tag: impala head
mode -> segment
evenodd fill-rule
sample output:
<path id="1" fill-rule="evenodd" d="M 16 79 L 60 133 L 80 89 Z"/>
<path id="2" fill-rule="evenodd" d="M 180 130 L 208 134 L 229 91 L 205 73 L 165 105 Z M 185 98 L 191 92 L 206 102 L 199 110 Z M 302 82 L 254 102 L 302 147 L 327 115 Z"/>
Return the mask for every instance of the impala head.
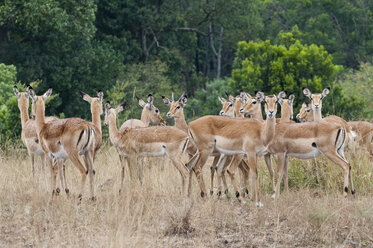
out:
<path id="1" fill-rule="evenodd" d="M 302 105 L 301 109 L 300 109 L 299 113 L 296 118 L 301 122 L 313 121 L 313 113 L 311 108 L 308 104 L 304 102 Z"/>
<path id="2" fill-rule="evenodd" d="M 265 107 L 265 112 L 268 120 L 269 119 L 276 118 L 277 108 L 277 102 L 278 104 L 280 100 L 281 102 L 285 96 L 286 98 L 286 93 L 283 91 L 281 91 L 277 96 L 275 95 L 264 96 L 264 94 L 262 93 L 265 100 L 264 99 Z"/>
<path id="3" fill-rule="evenodd" d="M 321 94 L 312 94 L 310 90 L 308 88 L 304 88 L 303 91 L 304 95 L 308 97 L 310 100 L 310 102 L 312 110 L 317 111 L 321 111 L 322 107 L 322 102 L 323 98 L 327 96 L 329 94 L 330 90 L 330 88 L 328 87 L 326 88 L 325 88 Z"/>
<path id="4" fill-rule="evenodd" d="M 104 98 L 104 94 L 101 90 L 97 92 L 97 97 L 92 97 L 85 93 L 86 92 L 80 91 L 81 97 L 82 95 L 83 100 L 87 101 L 91 106 L 91 112 L 94 113 L 95 111 L 99 111 L 98 114 L 101 115 L 103 114 L 102 106 L 103 96 Z"/>
<path id="5" fill-rule="evenodd" d="M 293 117 L 293 109 L 294 95 L 295 94 L 291 93 L 288 98 L 289 99 L 284 99 L 280 98 L 279 97 L 278 102 L 281 106 L 281 114 L 283 115 L 287 115 L 292 121 Z M 284 92 L 285 94 L 287 93 L 285 92 Z"/>
<path id="6" fill-rule="evenodd" d="M 32 87 L 30 86 L 27 87 L 27 92 L 29 93 L 29 97 L 32 99 L 32 103 L 31 116 L 36 116 L 36 111 L 41 110 L 44 112 L 45 110 L 45 101 L 51 96 L 52 92 L 52 88 L 49 88 L 43 95 L 39 96 L 36 95 Z"/>
<path id="7" fill-rule="evenodd" d="M 242 106 L 240 110 L 238 111 L 242 114 L 247 115 L 252 115 L 256 113 L 260 113 L 261 111 L 261 107 L 260 103 L 264 101 L 264 93 L 262 92 L 258 92 L 256 93 L 256 97 L 253 97 L 245 92 L 241 92 L 240 94 Z"/>
<path id="8" fill-rule="evenodd" d="M 172 92 L 172 98 L 171 100 L 164 96 L 162 96 L 162 99 L 165 104 L 169 106 L 170 106 L 170 108 L 167 114 L 167 118 L 183 118 L 184 115 L 183 110 L 184 107 L 187 102 L 187 96 L 183 93 L 177 101 L 174 100 L 174 95 Z"/>
<path id="9" fill-rule="evenodd" d="M 234 110 L 235 104 L 236 99 L 231 95 L 229 93 L 225 92 L 226 95 L 228 100 L 225 99 L 225 98 L 218 96 L 218 98 L 221 104 L 222 104 L 222 108 L 220 112 L 219 111 L 219 115 L 226 116 L 234 117 L 234 113 L 235 109 Z"/>
<path id="10" fill-rule="evenodd" d="M 16 85 L 15 87 L 14 85 L 13 90 L 14 93 L 17 97 L 18 101 L 18 105 L 19 109 L 28 109 L 29 105 L 29 94 L 26 90 L 26 92 L 19 92 L 19 91 Z"/>
<path id="11" fill-rule="evenodd" d="M 157 125 L 165 125 L 166 122 L 165 121 L 160 114 L 160 112 L 158 108 L 153 105 L 154 99 L 155 98 L 151 95 L 153 94 L 149 94 L 147 98 L 147 102 L 144 101 L 140 98 L 136 96 L 137 99 L 139 104 L 143 109 L 141 117 L 141 119 L 146 119 L 151 123 Z"/>
<path id="12" fill-rule="evenodd" d="M 114 118 L 115 121 L 116 119 L 117 114 L 124 110 L 125 106 L 126 106 L 126 102 L 121 103 L 118 107 L 114 109 L 110 107 L 112 106 L 108 100 L 105 105 L 105 114 L 104 125 L 107 126 L 109 125 L 109 120 L 110 118 Z"/>

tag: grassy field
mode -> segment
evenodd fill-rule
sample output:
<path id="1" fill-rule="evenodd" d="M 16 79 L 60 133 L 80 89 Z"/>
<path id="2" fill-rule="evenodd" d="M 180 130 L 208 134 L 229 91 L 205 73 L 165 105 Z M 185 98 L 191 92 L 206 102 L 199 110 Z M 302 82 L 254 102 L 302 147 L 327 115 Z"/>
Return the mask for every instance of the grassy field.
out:
<path id="1" fill-rule="evenodd" d="M 246 204 L 239 203 L 232 196 L 230 200 L 224 197 L 218 201 L 216 195 L 205 200 L 200 199 L 196 181 L 194 178 L 192 198 L 186 199 L 180 195 L 181 184 L 180 175 L 167 160 L 153 159 L 146 162 L 145 177 L 145 184 L 141 187 L 137 180 L 130 181 L 127 174 L 124 192 L 118 194 L 120 173 L 118 156 L 113 147 L 105 147 L 99 153 L 95 163 L 96 175 L 96 191 L 97 201 L 91 202 L 88 198 L 88 179 L 85 194 L 81 203 L 76 199 L 80 177 L 76 168 L 68 161 L 67 166 L 68 185 L 72 194 L 68 199 L 64 193 L 52 202 L 51 194 L 46 191 L 38 157 L 35 178 L 32 177 L 29 160 L 24 150 L 20 149 L 6 154 L 0 152 L 0 247 L 369 247 L 373 247 L 373 168 L 365 153 L 361 152 L 351 158 L 357 195 L 342 197 L 342 169 L 323 158 L 313 161 L 291 160 L 289 175 L 290 192 L 282 195 L 279 201 L 272 200 L 269 184 L 268 174 L 263 159 L 259 159 L 260 189 L 263 208 L 256 208 L 249 199 Z M 204 177 L 209 186 L 209 166 L 206 166 Z"/>

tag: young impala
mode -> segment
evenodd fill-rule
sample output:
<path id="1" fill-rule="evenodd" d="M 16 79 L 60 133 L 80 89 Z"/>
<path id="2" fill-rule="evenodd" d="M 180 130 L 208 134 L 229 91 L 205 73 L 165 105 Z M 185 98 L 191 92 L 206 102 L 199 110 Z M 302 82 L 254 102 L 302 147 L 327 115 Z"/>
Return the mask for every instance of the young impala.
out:
<path id="1" fill-rule="evenodd" d="M 116 148 L 119 154 L 131 160 L 138 157 L 155 157 L 166 156 L 171 160 L 173 164 L 180 173 L 182 178 L 182 191 L 185 192 L 185 181 L 189 172 L 188 168 L 184 164 L 180 158 L 188 143 L 188 138 L 186 134 L 177 128 L 168 126 L 154 126 L 150 127 L 126 129 L 123 131 L 117 131 L 116 120 L 117 114 L 124 110 L 125 103 L 123 103 L 115 109 L 111 108 L 110 103 L 105 103 L 105 125 L 109 125 L 109 137 L 111 142 Z M 141 184 L 143 181 L 143 175 L 142 164 L 138 163 L 140 174 L 139 172 L 139 177 Z M 122 176 L 121 190 L 123 186 L 123 173 Z"/>

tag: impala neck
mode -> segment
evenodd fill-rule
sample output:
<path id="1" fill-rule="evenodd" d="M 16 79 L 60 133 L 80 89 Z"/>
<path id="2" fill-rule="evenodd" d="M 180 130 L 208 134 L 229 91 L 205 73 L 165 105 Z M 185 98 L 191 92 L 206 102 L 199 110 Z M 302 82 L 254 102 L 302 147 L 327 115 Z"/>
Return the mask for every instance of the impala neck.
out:
<path id="1" fill-rule="evenodd" d="M 101 133 L 102 133 L 101 124 L 101 118 L 99 112 L 100 111 L 91 111 L 92 113 L 92 123 L 98 128 Z"/>
<path id="2" fill-rule="evenodd" d="M 185 120 L 185 116 L 184 115 L 182 107 L 180 110 L 180 114 L 179 117 L 175 118 L 174 117 L 175 123 L 175 127 L 182 130 L 186 132 L 188 128 L 187 124 Z"/>
<path id="3" fill-rule="evenodd" d="M 266 119 L 265 124 L 264 142 L 265 145 L 268 145 L 272 140 L 274 138 L 275 132 L 276 118 L 274 117 L 269 119 L 268 118 Z"/>
<path id="4" fill-rule="evenodd" d="M 241 109 L 242 105 L 240 101 L 241 100 L 236 99 L 235 102 L 235 112 L 234 110 L 235 117 L 239 117 L 244 118 L 244 114 L 242 114 L 238 111 Z"/>
<path id="5" fill-rule="evenodd" d="M 117 144 L 120 137 L 120 133 L 117 128 L 116 117 L 116 115 L 112 114 L 111 115 L 109 118 L 109 135 L 110 141 L 111 141 L 113 145 L 115 145 Z"/>
<path id="6" fill-rule="evenodd" d="M 322 120 L 322 116 L 321 109 L 317 110 L 313 110 L 313 118 L 314 120 L 312 121 L 318 121 Z"/>
<path id="7" fill-rule="evenodd" d="M 149 126 L 150 122 L 150 120 L 147 115 L 146 113 L 145 115 L 145 110 L 143 110 L 142 113 L 141 117 L 141 121 L 145 124 L 146 127 Z"/>
<path id="8" fill-rule="evenodd" d="M 262 114 L 261 107 L 260 110 L 256 112 L 253 114 L 251 114 L 251 118 L 256 119 L 262 121 L 264 121 Z"/>
<path id="9" fill-rule="evenodd" d="M 37 133 L 39 134 L 42 130 L 44 128 L 45 122 L 45 107 L 44 103 L 40 104 L 39 105 L 36 109 L 35 117 Z M 42 99 L 38 99 L 38 101 L 42 101 Z M 35 103 L 33 104 L 37 104 L 39 103 Z"/>
<path id="10" fill-rule="evenodd" d="M 284 108 L 286 107 L 282 107 L 281 112 L 281 116 L 280 120 L 281 124 L 283 122 L 289 122 L 291 119 L 291 113 L 290 109 L 287 109 L 290 107 Z"/>
<path id="11" fill-rule="evenodd" d="M 20 110 L 21 123 L 22 129 L 24 128 L 26 123 L 29 119 L 28 110 L 28 106 L 23 106 L 19 108 Z"/>

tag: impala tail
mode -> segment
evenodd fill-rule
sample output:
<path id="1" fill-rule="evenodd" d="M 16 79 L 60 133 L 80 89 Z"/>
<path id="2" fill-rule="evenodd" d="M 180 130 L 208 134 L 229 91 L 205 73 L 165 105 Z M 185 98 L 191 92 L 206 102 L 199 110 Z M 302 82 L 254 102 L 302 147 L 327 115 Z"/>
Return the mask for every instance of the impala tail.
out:
<path id="1" fill-rule="evenodd" d="M 94 141 L 95 133 L 94 128 L 85 128 L 81 131 L 77 144 L 78 150 L 82 153 L 85 151 L 89 150 L 91 148 Z"/>

